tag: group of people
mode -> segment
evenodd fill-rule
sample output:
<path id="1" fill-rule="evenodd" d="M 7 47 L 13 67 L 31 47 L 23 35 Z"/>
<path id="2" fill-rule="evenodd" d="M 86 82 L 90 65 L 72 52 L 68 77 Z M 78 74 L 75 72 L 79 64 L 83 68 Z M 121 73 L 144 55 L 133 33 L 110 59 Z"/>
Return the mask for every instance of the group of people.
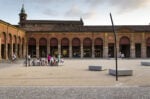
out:
<path id="1" fill-rule="evenodd" d="M 60 55 L 59 53 L 57 59 L 55 56 L 51 56 L 49 53 L 47 59 L 48 61 L 48 65 L 55 66 L 53 65 L 58 65 L 58 63 L 63 63 L 64 62 L 63 59 L 62 60 Z"/>
<path id="2" fill-rule="evenodd" d="M 60 53 L 57 58 L 54 56 L 50 56 L 52 55 L 48 54 L 47 58 L 33 58 L 32 60 L 30 55 L 27 56 L 28 63 L 27 61 L 27 63 L 30 67 L 30 65 L 37 66 L 35 65 L 40 66 L 47 66 L 45 65 L 52 66 L 58 66 L 59 63 L 63 63 L 64 61 L 65 60 L 61 59 Z"/>

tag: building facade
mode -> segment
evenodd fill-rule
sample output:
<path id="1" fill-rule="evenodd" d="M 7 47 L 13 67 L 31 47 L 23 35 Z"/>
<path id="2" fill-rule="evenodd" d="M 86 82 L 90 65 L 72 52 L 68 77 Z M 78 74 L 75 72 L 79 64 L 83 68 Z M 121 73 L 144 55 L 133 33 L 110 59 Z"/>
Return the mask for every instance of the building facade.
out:
<path id="1" fill-rule="evenodd" d="M 0 60 L 4 59 L 6 60 L 11 59 L 13 54 L 16 54 L 18 58 L 20 58 L 25 57 L 26 53 L 26 36 L 25 31 L 19 28 L 8 23 L 1 20 L 0 21 L 0 46 L 1 44 L 0 49 Z"/>
<path id="2" fill-rule="evenodd" d="M 32 58 L 33 57 L 47 57 L 48 54 L 50 54 L 57 57 L 58 54 L 61 54 L 62 57 L 67 58 L 103 58 L 114 57 L 115 55 L 114 43 L 115 43 L 114 39 L 114 35 L 112 30 L 112 26 L 85 26 L 82 19 L 76 21 L 62 20 L 27 20 L 27 15 L 25 11 L 23 6 L 19 15 L 20 17 L 20 21 L 18 26 L 9 25 L 9 26 L 13 28 L 15 30 L 13 31 L 8 31 L 12 29 L 7 29 L 8 24 L 5 24 L 6 31 L 4 31 L 4 27 L 0 27 L 1 31 L 1 58 L 9 59 L 8 58 L 8 57 L 10 53 L 6 53 L 9 52 L 13 53 L 13 52 L 17 53 L 18 57 L 25 57 L 27 53 L 28 54 L 30 54 Z M 150 26 L 148 25 L 117 25 L 119 26 L 115 26 L 117 35 L 117 48 L 118 53 L 122 52 L 125 56 L 125 58 L 146 58 L 150 57 Z"/>

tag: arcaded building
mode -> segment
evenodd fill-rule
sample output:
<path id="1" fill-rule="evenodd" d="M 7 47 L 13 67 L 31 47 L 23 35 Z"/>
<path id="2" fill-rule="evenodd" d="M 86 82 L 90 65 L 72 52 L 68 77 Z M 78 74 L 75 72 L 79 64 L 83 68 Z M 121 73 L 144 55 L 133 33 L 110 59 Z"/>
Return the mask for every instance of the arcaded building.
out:
<path id="1" fill-rule="evenodd" d="M 112 30 L 112 26 L 85 26 L 83 21 L 82 19 L 78 20 L 71 20 L 73 21 L 67 20 L 29 20 L 27 19 L 27 15 L 25 11 L 23 6 L 19 15 L 20 17 L 20 21 L 18 26 L 14 26 L 9 24 L 9 26 L 13 28 L 14 31 L 9 31 L 7 30 L 4 31 L 3 27 L 0 26 L 1 38 L 1 58 L 3 58 L 7 59 L 10 53 L 14 53 L 13 52 L 17 53 L 18 57 L 25 57 L 27 53 L 28 54 L 30 54 L 32 58 L 33 57 L 47 57 L 48 54 L 58 57 L 56 56 L 60 53 L 62 57 L 67 58 L 101 58 L 114 57 L 115 53 L 114 43 L 114 35 Z M 150 57 L 150 26 L 148 25 L 119 25 L 115 27 L 117 35 L 117 48 L 118 53 L 122 52 L 125 56 L 125 58 L 145 58 Z M 6 26 L 6 30 L 7 29 L 7 23 L 4 22 Z"/>
<path id="2" fill-rule="evenodd" d="M 6 60 L 11 59 L 13 54 L 16 54 L 18 58 L 20 58 L 25 57 L 26 53 L 26 35 L 24 30 L 15 26 L 12 25 L 8 23 L 1 20 L 0 21 L 0 46 L 1 44 L 0 49 L 0 60 L 4 59 Z"/>

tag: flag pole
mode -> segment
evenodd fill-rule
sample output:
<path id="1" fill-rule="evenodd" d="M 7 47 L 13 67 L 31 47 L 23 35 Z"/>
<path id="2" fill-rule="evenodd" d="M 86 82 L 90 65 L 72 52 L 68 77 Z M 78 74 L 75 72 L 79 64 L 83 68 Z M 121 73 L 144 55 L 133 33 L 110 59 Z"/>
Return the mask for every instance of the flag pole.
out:
<path id="1" fill-rule="evenodd" d="M 114 43 L 115 47 L 114 45 L 115 49 L 115 56 L 116 68 L 116 81 L 118 81 L 118 65 L 117 52 L 117 46 L 116 42 L 117 42 L 116 34 L 114 25 L 113 20 L 111 13 L 110 12 L 110 17 L 112 25 L 113 33 L 114 31 L 115 44 Z"/>

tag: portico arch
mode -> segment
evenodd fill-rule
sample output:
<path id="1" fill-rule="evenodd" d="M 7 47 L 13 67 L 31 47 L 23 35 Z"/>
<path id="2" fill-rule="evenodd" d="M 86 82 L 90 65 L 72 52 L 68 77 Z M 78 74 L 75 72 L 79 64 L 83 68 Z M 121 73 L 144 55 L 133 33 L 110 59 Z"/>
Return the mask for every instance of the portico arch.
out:
<path id="1" fill-rule="evenodd" d="M 58 42 L 57 38 L 51 38 L 50 41 L 50 53 L 53 57 L 53 55 L 56 56 L 58 55 Z"/>
<path id="2" fill-rule="evenodd" d="M 68 38 L 63 38 L 61 41 L 61 51 L 62 57 L 69 57 L 69 42 Z"/>
<path id="3" fill-rule="evenodd" d="M 45 38 L 41 38 L 39 41 L 39 53 L 40 57 L 46 57 L 47 55 L 47 40 Z"/>
<path id="4" fill-rule="evenodd" d="M 72 43 L 72 55 L 75 59 L 75 57 L 80 57 L 81 51 L 80 50 L 81 42 L 80 44 L 80 39 L 78 38 L 73 38 Z"/>
<path id="5" fill-rule="evenodd" d="M 7 54 L 9 59 L 11 59 L 12 55 L 11 51 L 12 53 L 12 48 L 11 44 L 12 40 L 12 35 L 10 34 L 9 33 L 7 41 L 8 46 L 6 47 L 8 47 L 7 50 L 8 48 L 7 52 L 8 50 Z"/>
<path id="6" fill-rule="evenodd" d="M 6 48 L 5 50 L 6 42 L 6 35 L 4 31 L 1 35 L 1 55 L 2 59 L 5 59 L 6 57 L 5 55 L 6 51 L 5 53 Z"/>
<path id="7" fill-rule="evenodd" d="M 146 41 L 146 49 L 147 51 L 146 50 L 147 56 L 148 57 L 150 57 L 150 39 L 149 37 Z"/>
<path id="8" fill-rule="evenodd" d="M 83 57 L 92 57 L 92 40 L 89 38 L 85 38 L 83 41 Z"/>
<path id="9" fill-rule="evenodd" d="M 28 45 L 28 54 L 32 55 L 30 56 L 32 57 L 36 57 L 36 39 L 34 38 L 29 38 Z"/>
<path id="10" fill-rule="evenodd" d="M 96 38 L 94 42 L 95 56 L 96 57 L 102 57 L 103 55 L 103 40 L 100 38 Z"/>
<path id="11" fill-rule="evenodd" d="M 125 36 L 121 38 L 119 44 L 120 42 L 120 52 L 123 53 L 126 58 L 130 57 L 130 41 L 128 37 Z"/>

